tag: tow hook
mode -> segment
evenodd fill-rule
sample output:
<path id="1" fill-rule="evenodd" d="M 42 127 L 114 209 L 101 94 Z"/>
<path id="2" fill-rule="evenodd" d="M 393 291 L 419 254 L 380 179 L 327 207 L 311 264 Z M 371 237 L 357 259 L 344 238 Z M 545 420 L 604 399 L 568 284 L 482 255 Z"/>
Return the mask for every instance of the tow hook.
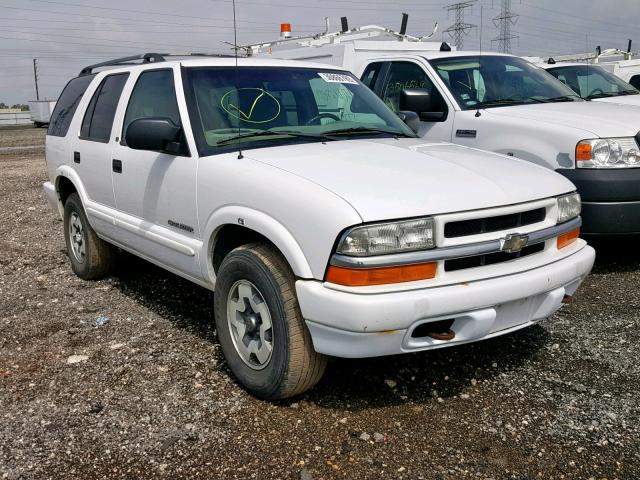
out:
<path id="1" fill-rule="evenodd" d="M 447 341 L 454 339 L 455 335 L 454 331 L 450 329 L 446 330 L 448 331 L 442 332 L 430 332 L 429 331 L 428 336 L 434 340 Z"/>

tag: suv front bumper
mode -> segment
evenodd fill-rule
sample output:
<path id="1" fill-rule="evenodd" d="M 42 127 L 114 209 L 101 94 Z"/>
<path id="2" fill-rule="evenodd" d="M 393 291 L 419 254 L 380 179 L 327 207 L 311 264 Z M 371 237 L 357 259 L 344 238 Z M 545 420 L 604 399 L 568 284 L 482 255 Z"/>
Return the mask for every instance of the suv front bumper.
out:
<path id="1" fill-rule="evenodd" d="M 602 169 L 578 169 L 558 169 L 557 171 L 575 184 L 582 199 L 582 211 L 581 215 L 583 220 L 582 232 L 586 234 L 621 234 L 640 233 L 640 168 Z"/>
<path id="2" fill-rule="evenodd" d="M 356 358 L 389 355 L 439 348 L 477 341 L 508 333 L 531 325 L 551 315 L 560 308 L 565 295 L 573 295 L 593 266 L 596 252 L 581 239 L 580 247 L 576 252 L 555 262 L 527 271 L 474 282 L 388 293 L 354 293 L 336 290 L 319 281 L 297 280 L 296 288 L 300 306 L 313 340 L 315 350 L 320 353 L 339 357 Z M 453 321 L 452 329 L 456 334 L 453 340 L 445 341 L 415 336 L 414 331 L 419 325 L 444 319 Z"/>

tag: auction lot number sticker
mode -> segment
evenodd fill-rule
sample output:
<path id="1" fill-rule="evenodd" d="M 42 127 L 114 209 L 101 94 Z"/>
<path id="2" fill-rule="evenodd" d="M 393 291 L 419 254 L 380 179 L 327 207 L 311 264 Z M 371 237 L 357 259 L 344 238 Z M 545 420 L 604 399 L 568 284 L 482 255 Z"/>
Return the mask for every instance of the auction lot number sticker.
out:
<path id="1" fill-rule="evenodd" d="M 319 72 L 318 74 L 321 78 L 327 82 L 332 83 L 339 83 L 358 84 L 358 82 L 352 77 L 350 75 L 334 73 Z"/>

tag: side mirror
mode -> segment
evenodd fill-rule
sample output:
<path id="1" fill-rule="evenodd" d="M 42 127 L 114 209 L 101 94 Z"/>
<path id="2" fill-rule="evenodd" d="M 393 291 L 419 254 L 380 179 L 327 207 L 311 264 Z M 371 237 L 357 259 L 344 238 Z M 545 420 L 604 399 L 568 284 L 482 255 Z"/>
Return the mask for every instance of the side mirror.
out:
<path id="1" fill-rule="evenodd" d="M 400 119 L 415 133 L 418 134 L 420 127 L 420 119 L 417 113 L 413 111 L 400 111 L 396 113 Z"/>
<path id="2" fill-rule="evenodd" d="M 416 112 L 422 121 L 441 121 L 446 119 L 446 113 L 441 111 L 434 111 L 434 104 L 432 95 L 426 89 L 403 89 L 400 95 L 399 104 L 399 111 L 411 111 Z"/>
<path id="3" fill-rule="evenodd" d="M 125 136 L 126 143 L 131 149 L 140 150 L 156 151 L 176 155 L 184 154 L 186 149 L 181 141 L 182 135 L 182 128 L 176 125 L 169 118 L 153 117 L 136 119 L 129 124 Z"/>

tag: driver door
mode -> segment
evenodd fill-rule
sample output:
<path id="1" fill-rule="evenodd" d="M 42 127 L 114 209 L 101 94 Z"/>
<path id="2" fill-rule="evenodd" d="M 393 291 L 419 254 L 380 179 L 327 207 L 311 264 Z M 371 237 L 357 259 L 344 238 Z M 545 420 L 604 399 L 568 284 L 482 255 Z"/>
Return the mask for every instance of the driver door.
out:
<path id="1" fill-rule="evenodd" d="M 422 66 L 410 60 L 399 60 L 397 61 L 386 62 L 386 68 L 380 70 L 379 74 L 375 73 L 376 66 L 381 66 L 381 62 L 372 63 L 364 71 L 362 79 L 365 84 L 375 83 L 375 93 L 395 112 L 399 112 L 400 95 L 403 89 L 424 89 L 431 94 L 434 111 L 444 112 L 443 120 L 435 121 L 421 121 L 420 136 L 435 141 L 451 141 L 454 113 L 454 109 L 443 96 Z M 383 75 L 383 78 L 374 78 L 379 75 Z"/>
<path id="2" fill-rule="evenodd" d="M 126 144 L 127 127 L 136 119 L 154 117 L 169 118 L 175 125 L 182 126 L 181 118 L 187 112 L 181 112 L 178 104 L 175 85 L 180 72 L 169 68 L 142 71 L 130 84 L 129 98 L 121 104 L 119 115 L 121 137 L 112 150 L 111 172 L 117 212 L 120 242 L 125 248 L 134 250 L 143 256 L 187 274 L 198 276 L 200 271 L 197 259 L 199 243 L 199 232 L 196 203 L 196 189 L 197 155 L 173 155 L 156 151 L 134 150 Z"/>

